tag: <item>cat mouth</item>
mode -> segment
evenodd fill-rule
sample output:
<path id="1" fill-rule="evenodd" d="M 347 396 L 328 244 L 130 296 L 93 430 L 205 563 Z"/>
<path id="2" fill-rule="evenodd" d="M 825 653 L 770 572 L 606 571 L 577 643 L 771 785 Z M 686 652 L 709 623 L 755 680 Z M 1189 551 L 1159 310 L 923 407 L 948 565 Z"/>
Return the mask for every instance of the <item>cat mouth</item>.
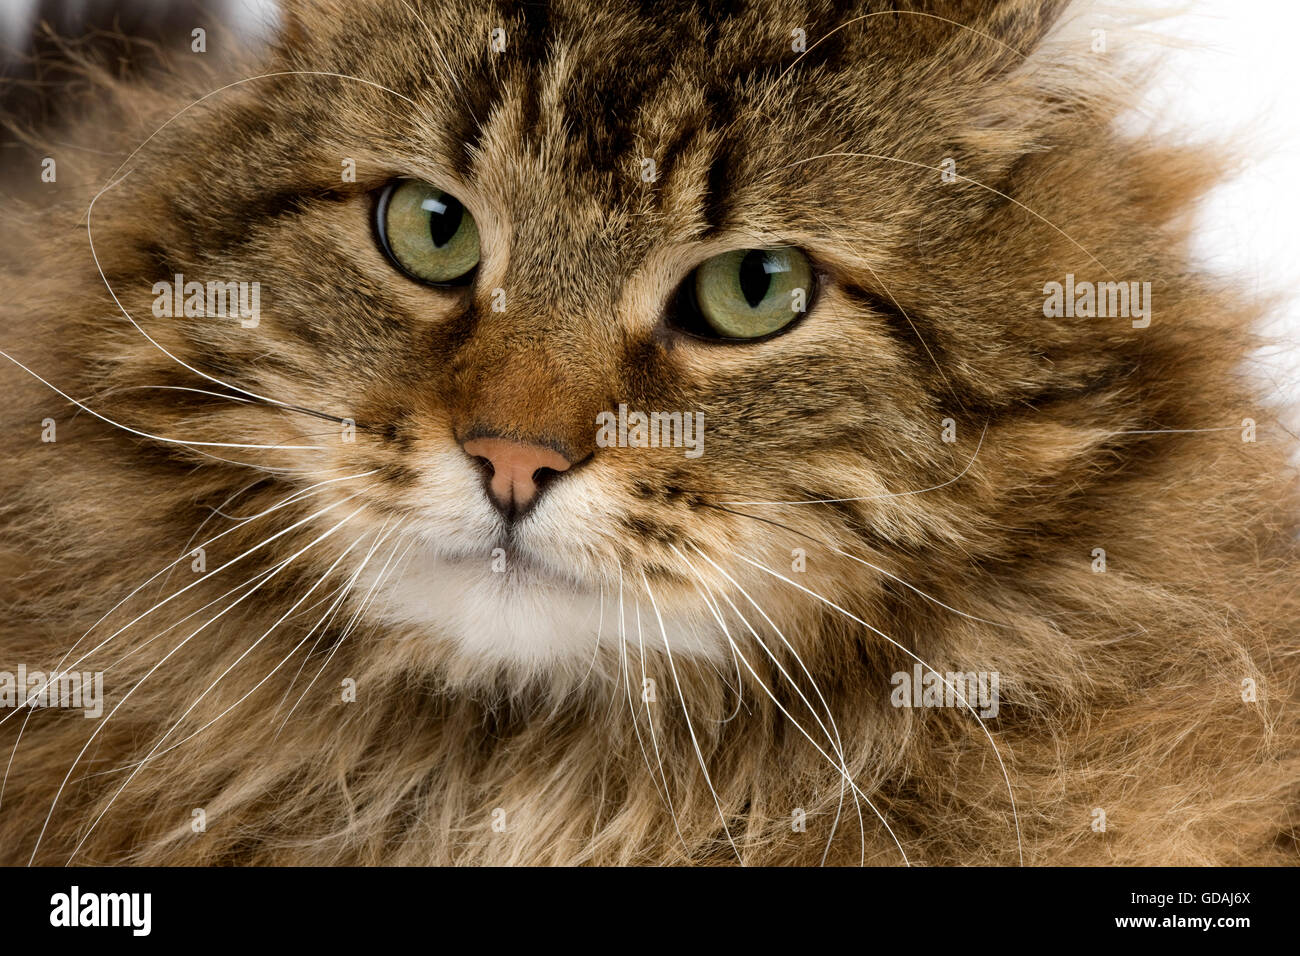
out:
<path id="1" fill-rule="evenodd" d="M 573 571 L 558 567 L 554 559 L 538 555 L 535 550 L 523 546 L 503 535 L 482 551 L 447 552 L 435 551 L 435 557 L 440 561 L 466 571 L 487 572 L 504 587 L 543 586 L 585 593 L 599 590 L 598 584 Z"/>

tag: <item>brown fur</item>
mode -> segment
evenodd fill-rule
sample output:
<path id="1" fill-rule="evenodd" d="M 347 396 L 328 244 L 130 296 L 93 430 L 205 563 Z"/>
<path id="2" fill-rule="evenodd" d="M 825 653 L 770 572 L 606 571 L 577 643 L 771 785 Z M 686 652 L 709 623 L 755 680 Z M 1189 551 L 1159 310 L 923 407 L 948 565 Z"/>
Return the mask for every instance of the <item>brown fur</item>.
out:
<path id="1" fill-rule="evenodd" d="M 1294 447 L 1242 369 L 1262 306 L 1190 267 L 1187 212 L 1219 174 L 1208 152 L 1125 137 L 1110 122 L 1129 100 L 1116 63 L 1062 33 L 1063 4 L 1049 0 L 897 3 L 910 12 L 847 24 L 868 7 L 759 1 L 722 13 L 591 0 L 498 6 L 391 0 L 298 2 L 273 59 L 242 75 L 312 69 L 372 80 L 288 75 L 242 83 L 182 113 L 127 162 L 132 173 L 94 205 L 94 247 L 113 291 L 156 341 L 189 364 L 255 392 L 359 423 L 355 443 L 339 443 L 335 423 L 265 405 L 139 385 L 221 389 L 170 360 L 124 319 L 87 253 L 85 207 L 129 152 L 177 111 L 226 80 L 180 70 L 169 84 L 115 87 L 111 110 L 63 134 L 112 152 L 65 155 L 85 176 L 9 226 L 2 348 L 88 407 L 139 431 L 193 441 L 324 445 L 320 451 L 197 448 L 136 437 L 76 409 L 14 366 L 5 367 L 2 668 L 52 669 L 100 645 L 77 669 L 105 671 L 107 721 L 56 708 L 3 715 L 0 754 L 15 750 L 0 809 L 4 861 L 56 863 L 726 863 L 811 863 L 902 862 L 880 818 L 844 791 L 831 742 L 914 863 L 1017 863 L 1021 853 L 1002 764 L 968 710 L 891 708 L 890 675 L 913 664 L 886 634 L 940 670 L 999 671 L 1002 711 L 988 725 L 1012 785 L 1026 863 L 1294 863 L 1298 750 Z M 649 633 L 659 611 L 704 607 L 686 555 L 716 595 L 725 591 L 774 653 L 728 613 L 743 658 L 602 643 L 583 663 L 475 659 L 447 636 L 361 612 L 355 632 L 340 638 L 365 594 L 357 588 L 320 642 L 291 653 L 388 518 L 409 534 L 421 506 L 452 494 L 429 477 L 470 424 L 594 453 L 581 472 L 601 493 L 554 544 L 556 561 L 636 606 Z M 663 302 L 690 267 L 736 245 L 798 244 L 825 273 L 814 309 L 788 333 L 743 347 L 696 342 L 663 325 Z M 466 292 L 428 290 L 398 275 L 371 240 L 368 193 L 399 174 L 449 183 L 478 217 L 486 258 Z M 708 424 L 704 457 L 593 447 L 593 415 L 622 401 L 640 409 L 703 409 Z M 151 284 L 174 273 L 263 283 L 262 326 L 151 317 Z M 1104 275 L 1153 282 L 1154 321 L 1043 318 L 1044 282 Z M 186 644 L 232 586 L 302 548 L 360 503 L 365 512 Z M 208 570 L 330 503 L 336 508 L 132 622 L 193 580 L 187 551 L 209 536 Z M 241 526 L 222 515 L 253 516 L 321 478 L 375 470 Z M 271 628 L 352 541 L 363 543 L 294 615 Z M 744 554 L 834 602 L 870 628 L 738 558 Z M 124 781 L 182 715 L 160 750 L 217 721 Z M 180 557 L 177 567 L 113 610 L 147 576 Z M 726 502 L 866 498 L 811 506 Z M 281 728 L 292 701 L 326 660 L 319 680 Z M 807 29 L 809 55 L 790 52 L 792 27 Z M 341 158 L 356 158 L 358 183 L 340 183 Z M 37 441 L 44 417 L 58 420 L 58 442 Z M 640 704 L 642 676 L 657 680 L 657 702 Z M 643 156 L 657 159 L 658 182 L 639 181 Z M 1236 425 L 1257 420 L 1259 441 L 1241 442 Z M 942 158 L 955 157 L 959 182 L 941 182 Z M 500 55 L 486 41 L 498 24 L 510 39 Z M 942 419 L 956 420 L 959 442 L 940 442 Z M 809 555 L 803 576 L 789 571 L 792 548 Z M 505 314 L 489 309 L 494 287 L 510 294 Z M 343 679 L 357 681 L 358 702 L 339 702 Z M 766 618 L 709 561 L 743 584 Z"/>

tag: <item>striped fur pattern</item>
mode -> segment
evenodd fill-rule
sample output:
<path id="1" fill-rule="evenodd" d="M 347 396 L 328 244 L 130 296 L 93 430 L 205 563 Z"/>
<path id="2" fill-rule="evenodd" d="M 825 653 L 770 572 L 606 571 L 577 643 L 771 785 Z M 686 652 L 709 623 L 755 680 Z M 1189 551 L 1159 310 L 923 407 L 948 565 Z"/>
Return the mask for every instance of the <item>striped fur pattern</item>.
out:
<path id="1" fill-rule="evenodd" d="M 133 84 L 85 67 L 105 105 L 88 121 L 49 133 L 60 174 L 6 218 L 1 346 L 49 385 L 6 361 L 0 544 L 0 667 L 104 672 L 105 715 L 93 721 L 66 707 L 4 712 L 0 846 L 6 863 L 396 864 L 1294 863 L 1297 779 L 1296 495 L 1289 438 L 1242 369 L 1263 306 L 1190 265 L 1186 213 L 1220 174 L 1212 152 L 1126 136 L 1112 122 L 1134 96 L 1121 57 L 1090 48 L 1095 8 L 1049 0 L 691 3 L 294 0 L 273 49 L 230 68 L 179 50 L 167 80 Z M 704 343 L 673 328 L 674 293 L 694 267 L 720 251 L 797 245 L 815 264 L 819 283 L 806 315 L 783 333 L 753 344 Z M 419 286 L 392 269 L 371 234 L 374 193 L 396 177 L 423 178 L 458 197 L 477 219 L 484 256 L 474 283 L 454 290 Z M 507 535 L 456 439 L 475 429 L 552 444 L 581 462 Z M 617 407 L 704 413 L 704 453 L 596 446 L 594 418 Z M 1151 282 L 1153 321 L 1044 316 L 1044 284 L 1067 276 Z M 153 316 L 154 284 L 175 277 L 260 283 L 261 321 Z M 997 715 L 965 707 L 895 707 L 896 674 L 997 673 Z"/>

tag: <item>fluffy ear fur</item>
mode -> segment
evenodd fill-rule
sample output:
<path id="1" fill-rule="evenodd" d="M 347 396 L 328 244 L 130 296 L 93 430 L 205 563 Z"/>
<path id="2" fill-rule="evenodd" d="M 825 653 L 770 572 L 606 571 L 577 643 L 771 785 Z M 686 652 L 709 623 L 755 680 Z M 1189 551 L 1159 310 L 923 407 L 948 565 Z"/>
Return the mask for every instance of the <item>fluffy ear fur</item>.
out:
<path id="1" fill-rule="evenodd" d="M 1012 70 L 1039 51 L 1041 45 L 1069 14 L 1091 4 L 1081 4 L 1075 0 L 994 0 L 974 7 L 958 2 L 934 4 L 922 3 L 893 5 L 892 9 L 909 11 L 903 14 L 885 11 L 864 21 L 868 29 L 898 29 L 900 42 L 917 43 L 911 36 L 905 41 L 901 38 L 910 34 L 925 38 L 913 50 L 923 50 L 934 59 L 936 70 L 949 71 L 964 82 L 975 84 Z"/>
<path id="2" fill-rule="evenodd" d="M 354 3 L 347 0 L 280 0 L 277 6 L 278 22 L 273 50 L 276 58 L 283 62 L 292 60 L 295 52 L 305 49 L 312 43 L 314 30 L 324 22 L 331 21 L 336 24 L 345 24 L 350 11 L 355 9 L 356 3 L 367 3 L 371 0 L 358 0 Z"/>
<path id="3" fill-rule="evenodd" d="M 992 3 L 982 4 L 975 18 L 968 22 L 972 29 L 994 38 L 1023 57 L 1031 56 L 1069 13 L 1072 6 L 1077 12 L 1084 6 L 1075 0 L 996 0 Z M 992 65 L 1002 57 L 992 56 L 987 48 L 972 48 L 975 37 L 963 31 L 961 35 L 949 34 L 950 53 L 959 62 L 968 59 L 975 61 L 982 59 L 986 65 L 981 70 L 985 75 L 1000 72 L 1005 68 Z M 964 48 L 972 50 L 968 57 L 960 56 L 956 51 Z"/>

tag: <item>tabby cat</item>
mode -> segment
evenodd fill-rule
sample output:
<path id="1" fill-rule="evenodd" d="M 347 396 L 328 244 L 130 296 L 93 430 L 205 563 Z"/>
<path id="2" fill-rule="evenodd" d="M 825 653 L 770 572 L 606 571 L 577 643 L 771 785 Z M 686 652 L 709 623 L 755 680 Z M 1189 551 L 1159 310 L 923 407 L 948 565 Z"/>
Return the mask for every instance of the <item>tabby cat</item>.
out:
<path id="1" fill-rule="evenodd" d="M 1222 154 L 1125 132 L 1139 37 L 1096 6 L 1056 0 L 843 2 L 292 0 L 272 44 L 228 62 L 197 46 L 162 51 L 167 70 L 128 80 L 87 61 L 83 118 L 46 133 L 25 200 L 6 199 L 0 342 L 4 393 L 0 685 L 0 857 L 9 864 L 802 864 L 1295 863 L 1299 756 L 1295 445 L 1248 372 L 1263 304 L 1191 262 L 1189 211 L 1222 174 Z"/>

